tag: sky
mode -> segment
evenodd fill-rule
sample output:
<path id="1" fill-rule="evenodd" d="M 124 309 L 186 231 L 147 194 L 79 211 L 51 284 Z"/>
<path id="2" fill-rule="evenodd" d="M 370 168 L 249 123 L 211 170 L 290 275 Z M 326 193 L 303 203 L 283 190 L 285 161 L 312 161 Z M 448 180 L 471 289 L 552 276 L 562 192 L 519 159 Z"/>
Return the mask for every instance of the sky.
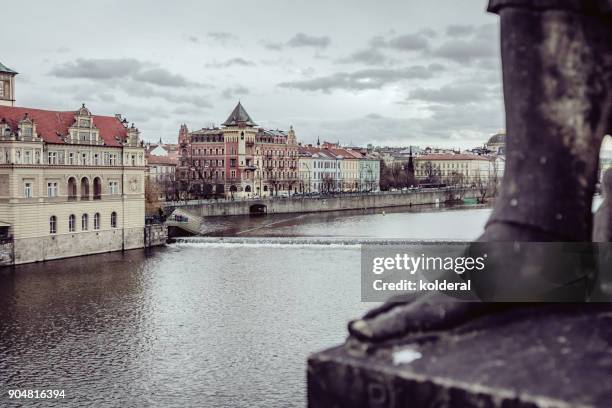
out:
<path id="1" fill-rule="evenodd" d="M 286 130 L 292 125 L 303 144 L 326 140 L 350 145 L 433 146 L 468 148 L 480 146 L 493 134 L 504 127 L 499 50 L 498 17 L 485 12 L 487 0 L 330 0 L 187 1 L 101 0 L 90 2 L 59 0 L 38 1 L 28 0 L 3 4 L 4 21 L 0 28 L 1 45 L 0 62 L 18 72 L 16 91 L 17 105 L 54 110 L 75 110 L 84 102 L 94 114 L 109 115 L 121 113 L 141 130 L 144 140 L 175 143 L 182 122 L 192 130 L 222 123 L 240 100 L 258 126 Z"/>

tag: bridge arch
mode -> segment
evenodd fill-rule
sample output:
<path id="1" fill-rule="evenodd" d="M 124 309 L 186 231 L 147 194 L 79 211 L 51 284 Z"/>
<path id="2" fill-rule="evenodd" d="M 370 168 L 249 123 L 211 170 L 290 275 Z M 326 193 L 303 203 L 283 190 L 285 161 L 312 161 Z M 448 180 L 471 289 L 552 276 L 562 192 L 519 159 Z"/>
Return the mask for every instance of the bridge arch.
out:
<path id="1" fill-rule="evenodd" d="M 267 206 L 264 204 L 252 204 L 249 208 L 249 213 L 252 214 L 266 214 L 267 212 Z"/>

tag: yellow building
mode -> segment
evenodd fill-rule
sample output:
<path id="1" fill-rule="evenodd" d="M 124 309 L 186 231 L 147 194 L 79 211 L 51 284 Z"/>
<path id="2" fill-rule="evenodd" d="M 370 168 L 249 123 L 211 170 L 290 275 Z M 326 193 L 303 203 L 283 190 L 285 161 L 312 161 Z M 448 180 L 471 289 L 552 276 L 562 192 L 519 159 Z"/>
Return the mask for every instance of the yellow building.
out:
<path id="1" fill-rule="evenodd" d="M 0 107 L 0 264 L 16 264 L 88 254 L 144 247 L 144 185 L 145 163 L 144 150 L 139 140 L 139 131 L 119 116 L 95 116 L 84 106 L 69 113 L 10 106 L 6 104 Z"/>
<path id="2" fill-rule="evenodd" d="M 415 176 L 421 183 L 439 183 L 468 185 L 493 180 L 500 180 L 504 172 L 505 162 L 502 156 L 484 156 L 472 154 L 427 154 L 418 156 L 414 159 L 415 163 Z"/>

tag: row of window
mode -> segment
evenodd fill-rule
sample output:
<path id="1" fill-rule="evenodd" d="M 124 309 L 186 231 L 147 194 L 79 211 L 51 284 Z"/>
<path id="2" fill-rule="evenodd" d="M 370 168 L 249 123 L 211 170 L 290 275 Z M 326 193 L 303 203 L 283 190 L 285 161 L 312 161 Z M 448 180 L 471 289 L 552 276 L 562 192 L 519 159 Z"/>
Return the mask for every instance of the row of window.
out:
<path id="1" fill-rule="evenodd" d="M 67 157 L 64 157 L 64 152 L 54 151 L 47 151 L 47 164 L 54 165 L 60 164 L 77 165 L 107 165 L 114 166 L 118 165 L 120 156 L 115 153 L 104 152 L 104 154 L 83 152 L 76 154 L 73 151 L 68 153 Z M 124 162 L 133 165 L 131 166 L 143 165 L 143 155 L 131 154 L 125 158 Z"/>
<path id="2" fill-rule="evenodd" d="M 56 234 L 58 225 L 57 216 L 51 216 L 49 220 L 49 228 L 50 234 Z M 76 216 L 72 213 L 68 218 L 68 232 L 76 232 Z M 84 213 L 81 217 L 81 231 L 89 231 L 89 218 L 88 214 Z M 95 213 L 93 219 L 93 230 L 99 230 L 101 223 L 101 217 L 100 213 Z M 117 213 L 113 211 L 110 216 L 110 228 L 117 228 Z"/>
<path id="3" fill-rule="evenodd" d="M 59 186 L 58 182 L 47 182 L 47 197 L 57 197 L 59 192 Z M 119 181 L 108 181 L 108 187 L 109 195 L 119 195 Z M 33 182 L 24 182 L 24 198 L 33 198 Z M 76 197 L 76 181 L 70 177 L 68 185 L 68 193 L 69 197 Z M 81 180 L 81 196 L 89 196 L 89 186 L 88 181 Z M 99 197 L 101 193 L 100 189 L 97 184 L 94 183 L 94 196 Z M 97 177 L 96 180 L 100 180 Z"/>

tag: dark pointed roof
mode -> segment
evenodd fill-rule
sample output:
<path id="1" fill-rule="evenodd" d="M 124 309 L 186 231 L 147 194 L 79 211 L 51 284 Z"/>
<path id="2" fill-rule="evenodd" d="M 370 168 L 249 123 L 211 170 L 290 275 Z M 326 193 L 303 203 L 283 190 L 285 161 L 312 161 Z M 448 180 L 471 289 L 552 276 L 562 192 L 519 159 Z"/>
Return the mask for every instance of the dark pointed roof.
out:
<path id="1" fill-rule="evenodd" d="M 253 121 L 240 102 L 239 102 L 232 112 L 228 118 L 222 125 L 225 126 L 238 126 L 239 124 L 243 124 L 247 126 L 258 126 Z"/>
<path id="2" fill-rule="evenodd" d="M 12 74 L 19 74 L 16 71 L 12 70 L 4 65 L 0 62 L 0 72 Z"/>

